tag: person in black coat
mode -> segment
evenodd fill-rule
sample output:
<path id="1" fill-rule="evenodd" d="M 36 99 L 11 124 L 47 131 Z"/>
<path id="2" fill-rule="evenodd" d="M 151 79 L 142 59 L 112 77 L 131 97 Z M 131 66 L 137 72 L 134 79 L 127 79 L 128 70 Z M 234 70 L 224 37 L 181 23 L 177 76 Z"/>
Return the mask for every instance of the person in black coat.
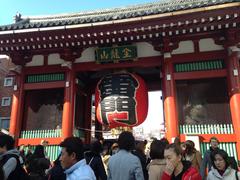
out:
<path id="1" fill-rule="evenodd" d="M 48 175 L 48 177 L 49 175 L 48 180 L 66 180 L 66 173 L 65 175 L 64 170 L 61 165 L 60 159 L 61 153 L 56 160 L 55 159 L 53 167 L 49 170 Z"/>
<path id="2" fill-rule="evenodd" d="M 136 142 L 135 150 L 132 151 L 133 154 L 138 157 L 141 163 L 142 167 L 142 169 L 144 177 L 145 180 L 148 180 L 147 162 L 147 158 L 145 153 L 145 149 L 146 147 L 147 141 L 138 141 L 140 142 Z"/>
<path id="3" fill-rule="evenodd" d="M 102 144 L 98 141 L 94 141 L 90 146 L 90 151 L 86 151 L 85 154 L 85 158 L 87 163 L 93 170 L 97 180 L 107 180 L 107 177 L 105 169 L 103 164 L 102 159 L 100 154 L 103 149 Z"/>
<path id="4" fill-rule="evenodd" d="M 44 152 L 44 147 L 41 145 L 37 145 L 39 146 L 36 146 L 35 150 L 32 156 L 28 157 L 30 158 L 26 160 L 26 167 L 28 174 L 29 172 L 30 179 L 35 180 L 47 180 L 47 177 L 44 171 L 50 167 L 50 160 L 45 157 Z"/>

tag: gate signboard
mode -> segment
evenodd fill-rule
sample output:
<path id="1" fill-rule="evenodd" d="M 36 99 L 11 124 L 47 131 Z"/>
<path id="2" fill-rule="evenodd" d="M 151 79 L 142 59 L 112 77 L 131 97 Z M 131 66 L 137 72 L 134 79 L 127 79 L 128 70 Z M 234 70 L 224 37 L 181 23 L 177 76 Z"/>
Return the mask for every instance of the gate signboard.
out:
<path id="1" fill-rule="evenodd" d="M 132 46 L 128 45 L 130 46 L 124 46 L 110 47 L 98 48 L 95 52 L 97 64 L 98 63 L 117 62 L 128 60 L 133 60 L 137 58 L 137 50 L 136 46 Z"/>

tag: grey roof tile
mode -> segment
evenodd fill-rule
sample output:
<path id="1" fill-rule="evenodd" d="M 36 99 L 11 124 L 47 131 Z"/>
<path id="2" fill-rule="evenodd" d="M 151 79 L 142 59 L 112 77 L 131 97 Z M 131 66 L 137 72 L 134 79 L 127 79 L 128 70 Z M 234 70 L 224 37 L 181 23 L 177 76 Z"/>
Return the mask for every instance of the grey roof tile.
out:
<path id="1" fill-rule="evenodd" d="M 122 8 L 116 8 L 86 12 L 74 13 L 69 14 L 55 15 L 36 17 L 36 16 L 24 18 L 18 17 L 19 21 L 13 24 L 9 25 L 0 26 L 0 31 L 10 30 L 25 29 L 33 28 L 50 27 L 68 25 L 90 23 L 101 22 L 106 21 L 123 19 L 135 17 L 138 17 L 176 11 L 196 8 L 228 3 L 235 2 L 240 2 L 240 0 L 162 0 L 157 2 L 131 6 Z"/>

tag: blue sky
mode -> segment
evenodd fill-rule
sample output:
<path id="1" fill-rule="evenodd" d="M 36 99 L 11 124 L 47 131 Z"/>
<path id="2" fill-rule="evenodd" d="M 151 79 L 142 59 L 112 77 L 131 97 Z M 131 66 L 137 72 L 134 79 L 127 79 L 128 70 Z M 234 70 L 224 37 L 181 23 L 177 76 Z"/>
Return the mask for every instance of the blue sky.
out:
<path id="1" fill-rule="evenodd" d="M 89 10 L 104 9 L 114 7 L 123 7 L 128 5 L 132 5 L 145 3 L 150 2 L 154 2 L 157 0 L 1 0 L 0 3 L 1 8 L 0 9 L 0 25 L 4 25 L 13 23 L 13 16 L 18 12 L 22 14 L 23 16 L 38 15 L 46 15 L 55 14 L 70 13 L 84 11 Z"/>

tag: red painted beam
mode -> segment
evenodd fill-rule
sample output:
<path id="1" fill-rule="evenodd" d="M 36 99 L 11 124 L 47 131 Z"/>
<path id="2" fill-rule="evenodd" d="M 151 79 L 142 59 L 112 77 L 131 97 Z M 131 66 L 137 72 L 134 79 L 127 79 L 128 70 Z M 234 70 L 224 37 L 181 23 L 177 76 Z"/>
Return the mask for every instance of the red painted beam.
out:
<path id="1" fill-rule="evenodd" d="M 49 73 L 60 72 L 65 72 L 66 70 L 65 68 L 61 67 L 60 63 L 59 65 L 53 65 L 33 67 L 25 67 L 25 73 L 26 75 L 31 74 L 47 73 L 45 74 Z"/>
<path id="2" fill-rule="evenodd" d="M 227 54 L 226 50 L 221 50 L 219 51 L 203 52 L 196 53 L 180 54 L 172 55 L 171 59 L 173 63 L 178 63 L 199 61 L 205 61 L 217 59 L 223 59 L 227 58 Z"/>
<path id="3" fill-rule="evenodd" d="M 41 144 L 41 142 L 43 139 L 49 142 L 49 145 L 59 145 L 62 141 L 63 140 L 60 136 L 59 138 L 38 138 L 24 139 L 22 138 L 18 139 L 18 146 L 23 145 L 37 145 Z"/>
<path id="4" fill-rule="evenodd" d="M 73 65 L 74 70 L 77 71 L 95 71 L 107 69 L 120 68 L 143 67 L 141 68 L 148 67 L 159 67 L 163 58 L 162 56 L 154 56 L 152 57 L 145 57 L 139 58 L 135 61 L 128 61 L 116 63 L 101 64 L 97 64 L 95 61 L 91 62 L 75 63 Z M 65 72 L 66 70 L 65 68 L 61 67 L 60 63 L 59 65 L 44 66 L 36 67 L 26 67 L 25 70 L 25 74 L 35 74 L 38 72 L 50 73 L 59 72 Z"/>
<path id="5" fill-rule="evenodd" d="M 44 89 L 48 89 L 57 88 L 61 88 L 65 87 L 65 81 L 58 81 L 56 82 L 52 82 L 36 83 L 25 83 L 24 86 L 24 90 L 29 90 Z"/>
<path id="6" fill-rule="evenodd" d="M 139 58 L 135 61 L 129 61 L 117 63 L 101 64 L 96 64 L 96 62 L 92 62 L 80 63 L 74 64 L 74 69 L 77 71 L 95 71 L 107 69 L 119 69 L 123 68 L 140 67 L 144 68 L 147 67 L 157 67 L 161 65 L 161 60 L 164 58 L 161 56 L 154 56 L 156 57 Z"/>
<path id="7" fill-rule="evenodd" d="M 227 76 L 227 72 L 224 68 L 223 70 L 219 70 L 205 71 L 186 72 L 178 73 L 174 73 L 174 79 L 177 80 L 186 80 L 195 79 L 212 78 L 225 77 Z"/>
<path id="8" fill-rule="evenodd" d="M 236 142 L 237 138 L 236 140 L 236 134 L 196 134 L 196 136 L 199 136 L 200 140 L 200 142 L 204 142 L 205 143 L 210 142 L 211 137 L 215 137 L 221 142 Z M 186 135 L 184 134 L 180 134 L 180 138 L 181 142 L 185 142 L 186 138 Z"/>

